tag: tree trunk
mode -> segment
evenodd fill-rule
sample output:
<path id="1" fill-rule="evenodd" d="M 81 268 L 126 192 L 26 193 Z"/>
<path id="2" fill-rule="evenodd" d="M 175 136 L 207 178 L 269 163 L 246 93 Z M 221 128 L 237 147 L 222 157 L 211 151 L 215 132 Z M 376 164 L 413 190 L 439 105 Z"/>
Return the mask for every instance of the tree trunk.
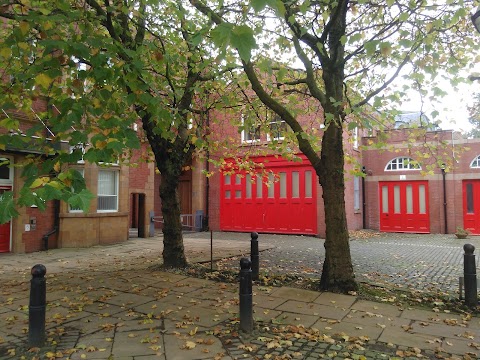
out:
<path id="1" fill-rule="evenodd" d="M 182 226 L 180 217 L 181 213 L 180 203 L 178 193 L 178 186 L 179 180 L 177 176 L 169 174 L 161 173 L 160 195 L 162 202 L 162 212 L 164 221 L 163 232 L 164 237 L 163 262 L 165 268 L 179 268 L 186 267 L 188 263 L 185 255 L 183 241 Z"/>
<path id="2" fill-rule="evenodd" d="M 346 216 L 344 194 L 345 196 L 344 167 L 343 134 L 341 126 L 331 123 L 324 135 L 322 143 L 322 159 L 320 173 L 320 183 L 322 187 L 325 213 L 326 232 L 325 247 L 325 258 L 319 287 L 323 290 L 346 293 L 357 289 L 359 285 L 355 282 L 349 244 L 349 237 Z"/>

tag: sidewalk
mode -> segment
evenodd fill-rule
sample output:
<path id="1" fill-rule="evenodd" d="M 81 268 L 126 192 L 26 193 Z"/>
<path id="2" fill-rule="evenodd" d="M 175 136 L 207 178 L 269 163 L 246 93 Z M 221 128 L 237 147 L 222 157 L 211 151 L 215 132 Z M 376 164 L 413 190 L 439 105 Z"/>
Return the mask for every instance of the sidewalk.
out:
<path id="1" fill-rule="evenodd" d="M 27 339 L 28 323 L 29 269 L 37 262 L 47 266 L 47 318 L 48 346 L 40 352 L 45 358 L 74 359 L 169 359 L 316 359 L 320 358 L 353 359 L 424 358 L 435 358 L 441 354 L 445 358 L 461 359 L 468 353 L 471 359 L 480 358 L 480 319 L 476 317 L 469 319 L 456 314 L 408 308 L 402 309 L 390 304 L 365 301 L 353 296 L 316 292 L 285 287 L 275 288 L 254 286 L 254 316 L 257 327 L 252 335 L 238 334 L 238 285 L 215 282 L 168 272 L 154 271 L 148 269 L 161 254 L 161 237 L 149 239 L 135 239 L 119 245 L 86 249 L 62 249 L 33 254 L 0 256 L 0 271 L 3 283 L 0 293 L 0 359 L 20 359 Z M 249 239 L 214 240 L 215 258 L 242 253 L 249 247 Z M 210 241 L 186 238 L 185 247 L 191 261 L 208 261 L 210 257 Z M 36 353 L 27 353 L 25 359 L 33 359 Z M 273 246 L 265 241 L 263 247 Z"/>

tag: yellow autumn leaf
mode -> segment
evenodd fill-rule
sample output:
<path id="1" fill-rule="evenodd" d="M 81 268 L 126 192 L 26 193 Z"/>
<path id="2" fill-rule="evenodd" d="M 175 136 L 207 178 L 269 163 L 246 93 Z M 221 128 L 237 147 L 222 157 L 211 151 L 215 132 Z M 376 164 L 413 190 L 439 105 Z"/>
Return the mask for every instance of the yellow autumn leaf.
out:
<path id="1" fill-rule="evenodd" d="M 189 332 L 190 336 L 194 336 L 197 332 L 198 331 L 198 327 L 194 327 L 196 328 L 194 329 Z"/>
<path id="2" fill-rule="evenodd" d="M 99 108 L 101 105 L 101 103 L 99 99 L 98 98 L 94 98 L 92 102 L 93 102 L 93 106 L 96 108 Z"/>
<path id="3" fill-rule="evenodd" d="M 12 54 L 12 52 L 10 48 L 8 47 L 2 47 L 4 48 L 0 49 L 0 57 L 5 58 L 10 58 Z"/>
<path id="4" fill-rule="evenodd" d="M 54 170 L 57 172 L 60 172 L 60 162 L 56 162 L 54 166 Z"/>
<path id="5" fill-rule="evenodd" d="M 47 21 L 43 24 L 43 28 L 46 30 L 49 30 L 53 28 L 53 23 L 51 21 Z"/>
<path id="6" fill-rule="evenodd" d="M 189 341 L 187 341 L 184 346 L 184 348 L 190 350 L 190 349 L 194 349 L 196 346 L 195 342 Z"/>
<path id="7" fill-rule="evenodd" d="M 107 141 L 100 141 L 100 140 L 95 142 L 95 148 L 100 149 L 100 150 L 105 148 L 107 143 L 105 142 Z"/>
<path id="8" fill-rule="evenodd" d="M 41 177 L 36 179 L 35 179 L 31 185 L 30 184 L 30 188 L 36 188 L 42 186 L 50 181 L 48 177 Z"/>
<path id="9" fill-rule="evenodd" d="M 49 87 L 52 82 L 52 80 L 48 75 L 44 73 L 39 73 L 35 78 L 35 82 L 36 84 L 41 86 L 46 89 Z"/>
<path id="10" fill-rule="evenodd" d="M 22 35 L 26 35 L 28 32 L 30 28 L 29 24 L 27 22 L 23 21 L 21 22 L 20 22 L 19 26 L 20 32 L 21 30 Z"/>

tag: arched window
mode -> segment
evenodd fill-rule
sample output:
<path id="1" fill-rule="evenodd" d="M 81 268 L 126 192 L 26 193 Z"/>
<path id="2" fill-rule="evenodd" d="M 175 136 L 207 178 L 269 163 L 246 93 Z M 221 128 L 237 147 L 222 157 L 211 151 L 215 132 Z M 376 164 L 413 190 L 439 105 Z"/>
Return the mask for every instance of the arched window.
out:
<path id="1" fill-rule="evenodd" d="M 470 168 L 474 169 L 479 168 L 480 168 L 480 155 L 479 155 L 474 159 L 473 159 L 470 165 Z"/>
<path id="2" fill-rule="evenodd" d="M 388 162 L 385 168 L 385 171 L 394 171 L 415 170 L 421 170 L 420 164 L 411 158 L 405 157 L 397 157 Z"/>

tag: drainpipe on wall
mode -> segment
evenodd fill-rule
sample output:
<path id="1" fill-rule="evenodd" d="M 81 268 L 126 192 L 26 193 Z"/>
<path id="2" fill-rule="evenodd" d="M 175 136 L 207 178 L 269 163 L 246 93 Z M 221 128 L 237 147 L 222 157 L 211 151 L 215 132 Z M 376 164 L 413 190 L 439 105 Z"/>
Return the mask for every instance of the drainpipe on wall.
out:
<path id="1" fill-rule="evenodd" d="M 441 165 L 441 169 L 443 181 L 443 198 L 444 218 L 444 229 L 445 229 L 444 233 L 447 234 L 448 234 L 447 212 L 447 208 L 446 191 L 446 166 L 444 163 Z"/>

